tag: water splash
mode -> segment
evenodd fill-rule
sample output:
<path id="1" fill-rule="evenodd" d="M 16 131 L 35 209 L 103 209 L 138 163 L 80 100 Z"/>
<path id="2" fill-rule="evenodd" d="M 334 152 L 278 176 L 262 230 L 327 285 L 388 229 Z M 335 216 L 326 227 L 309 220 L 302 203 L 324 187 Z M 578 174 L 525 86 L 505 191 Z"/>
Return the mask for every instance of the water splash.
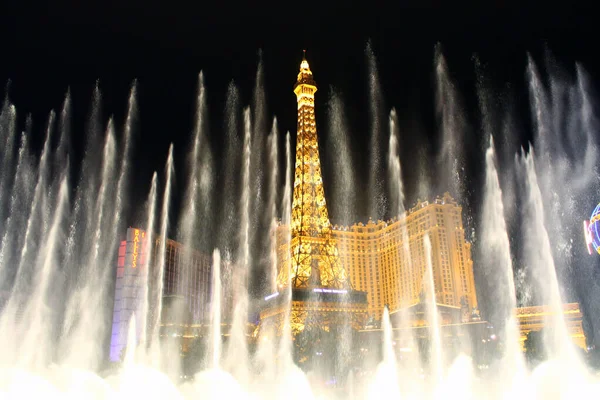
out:
<path id="1" fill-rule="evenodd" d="M 385 306 L 382 319 L 383 337 L 383 343 L 382 347 L 383 355 L 383 360 L 377 369 L 374 381 L 369 389 L 368 398 L 380 398 L 384 396 L 392 398 L 403 398 L 398 380 L 399 374 L 394 347 L 393 335 L 389 312 L 389 309 Z"/>
<path id="2" fill-rule="evenodd" d="M 42 367 L 50 361 L 48 352 L 48 348 L 40 350 L 36 343 L 50 343 L 51 314 L 52 310 L 47 304 L 53 276 L 56 272 L 59 245 L 64 241 L 64 233 L 61 228 L 68 209 L 68 189 L 67 174 L 65 174 L 61 183 L 57 200 L 54 217 L 50 224 L 42 246 L 37 254 L 35 276 L 33 282 L 33 291 L 30 295 L 30 299 L 23 311 L 21 326 L 28 329 L 23 330 L 22 344 L 19 351 L 19 365 L 24 366 Z"/>
<path id="3" fill-rule="evenodd" d="M 0 367 L 0 393 L 0 397 L 80 397 L 119 398 L 135 396 L 234 398 L 312 398 L 328 390 L 318 386 L 318 374 L 305 374 L 293 364 L 291 333 L 289 259 L 282 261 L 281 283 L 289 289 L 280 294 L 285 305 L 281 340 L 262 343 L 260 369 L 254 371 L 247 345 L 249 300 L 248 283 L 254 236 L 263 235 L 251 221 L 264 215 L 271 225 L 276 213 L 276 168 L 269 175 L 269 200 L 256 201 L 254 179 L 267 149 L 271 166 L 277 163 L 276 135 L 269 136 L 268 147 L 255 137 L 262 132 L 259 119 L 265 116 L 263 100 L 254 104 L 252 122 L 249 109 L 244 110 L 244 138 L 241 158 L 237 139 L 240 105 L 234 85 L 228 101 L 228 129 L 223 177 L 213 166 L 213 155 L 206 136 L 207 108 L 202 78 L 200 74 L 195 126 L 188 156 L 183 215 L 174 227 L 168 216 L 174 190 L 173 151 L 170 147 L 160 209 L 156 174 L 154 174 L 142 222 L 149 259 L 136 277 L 146 283 L 128 300 L 127 313 L 114 318 L 128 326 L 124 362 L 105 379 L 88 370 L 99 370 L 105 319 L 103 313 L 119 237 L 125 225 L 133 168 L 133 145 L 137 116 L 136 83 L 132 85 L 124 129 L 120 133 L 112 120 L 102 120 L 100 88 L 96 87 L 86 134 L 86 153 L 72 186 L 69 157 L 71 142 L 71 96 L 67 93 L 58 124 L 60 136 L 55 140 L 55 114 L 49 117 L 40 157 L 28 147 L 32 144 L 29 128 L 17 135 L 12 105 L 5 105 L 0 118 L 1 176 L 0 265 L 3 298 L 0 320 Z M 592 94 L 584 72 L 578 67 L 574 86 L 551 74 L 547 90 L 540 76 L 529 77 L 536 128 L 536 166 L 531 153 L 520 158 L 516 169 L 523 173 L 524 217 L 529 244 L 526 250 L 542 298 L 554 311 L 549 324 L 560 328 L 546 337 L 553 358 L 530 374 L 513 367 L 519 362 L 518 335 L 512 314 L 515 298 L 508 234 L 505 212 L 499 178 L 500 166 L 491 142 L 486 154 L 486 176 L 481 245 L 486 248 L 488 268 L 498 265 L 491 280 L 499 288 L 497 306 L 506 320 L 504 336 L 508 344 L 504 358 L 498 361 L 497 375 L 474 371 L 472 360 L 462 355 L 446 368 L 433 277 L 432 242 L 425 236 L 423 287 L 427 294 L 427 317 L 431 332 L 431 376 L 420 377 L 421 364 L 406 362 L 398 356 L 397 330 L 392 330 L 388 308 L 383 316 L 384 362 L 374 376 L 366 362 L 351 373 L 343 396 L 369 397 L 439 398 L 450 395 L 462 398 L 492 396 L 525 398 L 592 394 L 597 387 L 583 371 L 567 344 L 570 340 L 560 313 L 562 297 L 554 237 L 547 228 L 547 217 L 556 204 L 567 204 L 568 212 L 557 216 L 564 228 L 577 209 L 572 202 L 589 183 L 597 182 L 595 137 L 596 123 Z M 167 232 L 178 232 L 185 247 L 210 245 L 200 235 L 212 235 L 215 229 L 204 228 L 207 214 L 217 211 L 209 195 L 220 183 L 225 182 L 224 196 L 234 199 L 219 211 L 228 218 L 218 236 L 219 243 L 233 242 L 224 253 L 238 247 L 233 287 L 221 291 L 221 251 L 213 252 L 213 293 L 211 302 L 210 369 L 194 377 L 194 381 L 179 385 L 179 360 L 158 344 Z M 438 88 L 444 101 L 438 102 L 444 164 L 454 180 L 462 152 L 460 136 L 464 116 L 449 78 L 445 61 L 438 56 Z M 393 109 L 390 115 L 388 170 L 391 179 L 393 212 L 403 218 L 405 211 L 397 115 Z M 286 173 L 282 209 L 282 225 L 290 225 L 293 159 L 289 132 L 286 136 Z M 221 352 L 221 323 L 232 308 L 236 310 L 228 347 Z M 383 112 L 376 75 L 371 77 L 373 116 Z M 408 230 L 401 233 L 403 265 L 411 266 Z M 353 172 L 341 162 L 345 193 L 354 190 Z M 335 346 L 349 353 L 358 344 L 342 338 Z M 577 162 L 569 152 L 584 145 L 586 154 Z M 226 305 L 225 290 L 235 292 L 232 306 Z M 373 121 L 375 132 L 381 136 L 382 118 Z M 385 154 L 372 148 L 380 168 Z M 262 97 L 265 93 L 261 75 L 256 84 Z M 234 190 L 241 170 L 241 196 Z M 416 299 L 406 297 L 397 306 L 412 304 Z M 560 252 L 571 249 L 568 244 L 559 243 Z M 277 231 L 289 242 L 289 232 Z M 561 138 L 560 144 L 542 142 Z M 573 238 L 563 232 L 560 241 Z M 270 263 L 274 265 L 273 246 Z"/>
<path id="4" fill-rule="evenodd" d="M 66 343 L 68 355 L 65 362 L 70 365 L 86 369 L 93 369 L 96 365 L 87 365 L 92 359 L 95 364 L 102 359 L 103 350 L 97 341 L 92 338 L 96 335 L 105 336 L 106 322 L 103 317 L 104 303 L 107 296 L 107 285 L 109 277 L 109 269 L 105 267 L 104 261 L 114 253 L 114 243 L 110 240 L 102 240 L 103 235 L 112 230 L 114 221 L 110 213 L 114 211 L 114 202 L 116 174 L 116 146 L 112 118 L 108 123 L 101 161 L 99 189 L 93 212 L 95 216 L 88 228 L 88 232 L 93 238 L 93 244 L 84 260 L 81 273 L 81 279 L 70 300 L 65 319 L 66 324 L 62 331 L 70 331 L 70 342 Z M 93 314 L 90 310 L 96 310 Z"/>
<path id="5" fill-rule="evenodd" d="M 439 176 L 438 185 L 445 185 L 446 189 L 460 202 L 465 201 L 465 166 L 462 146 L 465 142 L 465 124 L 463 118 L 464 113 L 456 90 L 450 78 L 446 61 L 441 49 L 439 42 L 435 49 L 436 105 L 436 110 L 438 125 L 441 131 L 440 140 L 441 151 L 438 156 L 439 168 Z"/>
<path id="6" fill-rule="evenodd" d="M 221 299 L 222 295 L 221 284 L 221 260 L 219 250 L 215 250 L 213 253 L 213 258 L 211 306 L 211 316 L 210 320 L 211 326 L 211 333 L 209 342 L 211 346 L 210 350 L 211 362 L 210 366 L 214 369 L 219 369 L 221 354 Z"/>
<path id="7" fill-rule="evenodd" d="M 279 352 L 278 356 L 284 369 L 289 368 L 293 363 L 291 356 L 292 346 L 292 332 L 290 320 L 291 303 L 292 299 L 291 282 L 291 260 L 289 257 L 283 260 L 283 267 L 284 271 L 283 275 L 286 279 L 284 283 L 284 288 L 285 292 L 282 294 L 285 298 L 284 304 L 285 304 Z M 286 160 L 285 169 L 285 181 L 282 202 L 282 225 L 289 227 L 291 222 L 292 192 L 292 171 L 293 159 L 291 151 L 291 140 L 290 133 L 286 132 L 285 153 Z M 287 228 L 284 243 L 291 243 L 291 231 Z"/>
<path id="8" fill-rule="evenodd" d="M 336 219 L 342 224 L 347 225 L 351 224 L 356 211 L 356 197 L 355 184 L 356 180 L 355 161 L 352 156 L 352 150 L 350 140 L 350 131 L 344 110 L 345 106 L 341 94 L 336 91 L 332 87 L 330 97 L 328 101 L 328 120 L 327 133 L 324 138 L 326 142 L 325 148 L 328 152 L 330 158 L 336 160 L 332 167 L 334 171 L 335 180 L 330 184 L 331 190 L 327 192 L 330 193 L 332 198 L 336 200 L 333 204 L 329 205 L 332 215 L 336 215 Z"/>
<path id="9" fill-rule="evenodd" d="M 151 303 L 152 299 L 149 284 L 150 271 L 152 267 L 156 262 L 152 252 L 148 253 L 146 261 L 142 266 L 143 270 L 142 274 L 142 293 L 139 300 L 141 303 L 139 307 L 140 312 L 138 313 L 139 319 L 140 339 L 139 341 L 144 347 L 140 349 L 144 357 L 147 350 L 149 329 L 148 325 L 149 315 L 151 315 Z M 156 212 L 158 197 L 158 177 L 155 171 L 152 176 L 151 185 L 146 204 L 146 219 L 145 228 L 146 226 L 145 243 L 146 249 L 151 249 L 157 239 L 155 232 L 156 216 Z M 120 322 L 125 322 L 122 317 Z"/>
<path id="10" fill-rule="evenodd" d="M 151 355 L 157 364 L 157 358 L 160 353 L 160 344 L 159 339 L 160 321 L 162 314 L 163 290 L 166 251 L 167 245 L 167 236 L 169 224 L 169 214 L 171 195 L 173 168 L 173 146 L 171 143 L 169 150 L 165 171 L 166 181 L 163 194 L 161 216 L 159 229 L 160 229 L 159 237 L 157 238 L 160 242 L 158 253 L 156 257 L 156 269 L 153 273 L 151 280 L 147 282 L 153 289 L 149 292 L 150 296 L 150 304 L 152 308 L 148 330 L 150 335 L 149 340 L 149 346 L 151 350 Z"/>
<path id="11" fill-rule="evenodd" d="M 514 311 L 517 306 L 514 277 L 509 238 L 505 221 L 502 193 L 496 167 L 495 151 L 492 137 L 490 135 L 490 145 L 486 152 L 486 164 L 485 187 L 481 221 L 481 240 L 480 245 L 485 254 L 488 261 L 485 265 L 485 276 L 493 298 L 500 299 L 495 306 L 495 320 L 499 322 L 496 326 L 503 327 L 502 338 L 505 344 L 505 348 L 503 357 L 506 368 L 502 373 L 512 380 L 518 379 L 524 375 L 524 362 L 519 345 L 520 334 Z M 514 388 L 515 384 L 509 385 L 509 389 Z"/>
<path id="12" fill-rule="evenodd" d="M 406 218 L 406 212 L 404 204 L 405 199 L 400 156 L 398 125 L 396 110 L 392 108 L 389 119 L 390 131 L 388 165 L 391 191 L 390 202 L 396 205 L 395 211 L 398 218 L 402 220 Z M 416 303 L 417 299 L 413 298 L 412 294 L 416 293 L 414 281 L 409 277 L 413 277 L 413 264 L 410 251 L 410 239 L 406 222 L 401 225 L 401 244 L 398 256 L 405 268 L 398 272 L 403 275 L 403 279 L 399 280 L 397 291 L 398 303 L 393 305 L 400 310 L 399 315 L 403 325 L 410 326 L 410 318 L 408 314 L 407 306 Z M 419 350 L 412 330 L 409 329 L 402 333 L 402 344 L 410 348 L 413 354 L 409 362 L 405 363 L 408 370 L 416 370 L 421 368 Z"/>
<path id="13" fill-rule="evenodd" d="M 562 302 L 556 270 L 549 237 L 544 223 L 544 206 L 535 169 L 533 152 L 521 156 L 521 167 L 525 174 L 526 206 L 523 223 L 526 234 L 526 255 L 529 267 L 535 280 L 537 292 L 542 303 L 549 306 L 550 314 L 545 320 L 548 327 L 545 331 L 544 340 L 546 348 L 551 358 L 557 358 L 571 361 L 574 355 L 570 339 L 563 316 Z"/>
<path id="14" fill-rule="evenodd" d="M 0 172 L 0 222 L 4 222 L 8 216 L 9 210 L 7 210 L 7 198 L 6 194 L 10 193 L 9 189 L 12 183 L 13 159 L 15 134 L 17 115 L 15 106 L 11 104 L 8 98 L 8 90 L 0 114 L 0 144 L 2 148 L 0 151 L 0 158 L 2 165 Z"/>
<path id="15" fill-rule="evenodd" d="M 268 293 L 274 293 L 277 289 L 276 281 L 277 277 L 277 245 L 276 238 L 277 220 L 278 170 L 278 139 L 277 120 L 274 118 L 271 133 L 267 140 L 269 152 L 269 167 L 270 171 L 269 180 L 269 196 L 267 206 L 267 211 L 270 219 L 269 240 L 270 246 L 269 258 Z"/>
<path id="16" fill-rule="evenodd" d="M 180 264 L 182 269 L 175 290 L 168 293 L 188 296 L 194 298 L 192 307 L 193 311 L 192 321 L 205 321 L 207 310 L 203 306 L 201 293 L 189 293 L 189 289 L 183 280 L 191 280 L 193 275 L 193 249 L 199 249 L 210 248 L 209 239 L 206 235 L 197 234 L 201 231 L 205 231 L 209 229 L 200 229 L 201 226 L 210 226 L 208 213 L 211 207 L 211 196 L 213 188 L 213 175 L 212 154 L 207 135 L 206 120 L 207 106 L 203 74 L 200 72 L 198 80 L 198 92 L 196 108 L 196 120 L 193 133 L 191 137 L 191 150 L 188 156 L 186 173 L 187 177 L 183 205 L 178 224 L 179 232 L 178 231 L 179 240 L 186 250 L 182 252 Z M 184 315 L 185 302 L 176 301 L 171 306 L 171 313 L 179 316 Z"/>
<path id="17" fill-rule="evenodd" d="M 436 295 L 436 287 L 434 278 L 434 274 L 432 262 L 432 254 L 431 241 L 427 233 L 424 237 L 424 246 L 426 263 L 426 267 L 423 285 L 427 298 L 427 320 L 429 324 L 430 352 L 429 359 L 432 377 L 432 381 L 434 384 L 442 382 L 444 374 L 443 369 L 443 358 L 440 325 Z"/>
<path id="18" fill-rule="evenodd" d="M 243 118 L 240 106 L 240 96 L 237 88 L 232 82 L 228 87 L 225 111 L 226 125 L 225 129 L 226 143 L 221 167 L 224 177 L 222 181 L 224 195 L 219 220 L 220 222 L 219 227 L 218 244 L 216 247 L 220 248 L 224 256 L 228 253 L 232 253 L 234 248 L 237 248 L 237 240 L 236 236 L 239 228 L 239 206 L 238 204 L 240 185 L 236 178 L 241 168 L 241 157 L 239 157 L 239 150 L 242 145 L 240 138 L 240 130 L 243 129 Z"/>
<path id="19" fill-rule="evenodd" d="M 246 342 L 248 315 L 248 296 L 247 289 L 250 264 L 250 194 L 251 136 L 251 129 L 250 110 L 246 109 L 244 113 L 244 133 L 242 171 L 241 221 L 239 248 L 240 250 L 232 281 L 231 289 L 233 294 L 235 306 L 232 327 L 232 334 L 229 343 L 225 367 L 244 387 L 248 382 L 248 351 Z"/>
<path id="20" fill-rule="evenodd" d="M 384 181 L 384 157 L 385 151 L 383 147 L 383 132 L 382 121 L 384 118 L 384 110 L 383 98 L 376 59 L 371 42 L 368 42 L 365 52 L 368 66 L 369 111 L 370 131 L 371 138 L 370 149 L 370 163 L 369 190 L 371 202 L 368 212 L 370 216 L 376 221 L 385 215 L 386 203 L 383 183 Z"/>

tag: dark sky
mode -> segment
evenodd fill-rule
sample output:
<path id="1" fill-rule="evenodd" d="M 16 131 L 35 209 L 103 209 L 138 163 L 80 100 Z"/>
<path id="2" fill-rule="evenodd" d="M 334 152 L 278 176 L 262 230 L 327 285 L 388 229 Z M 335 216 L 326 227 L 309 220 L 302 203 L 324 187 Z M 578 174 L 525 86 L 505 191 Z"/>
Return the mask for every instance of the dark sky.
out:
<path id="1" fill-rule="evenodd" d="M 477 108 L 474 95 L 475 77 L 472 56 L 477 53 L 494 85 L 501 87 L 509 83 L 517 87 L 523 84 L 527 50 L 540 59 L 546 45 L 569 66 L 575 60 L 583 61 L 593 75 L 597 70 L 593 13 L 580 8 L 540 6 L 534 2 L 518 8 L 518 2 L 496 1 L 486 2 L 487 9 L 473 2 L 452 2 L 452 8 L 439 1 L 406 1 L 383 7 L 376 3 L 354 7 L 335 2 L 282 5 L 278 2 L 215 2 L 211 5 L 198 1 L 85 1 L 60 0 L 51 3 L 10 0 L 1 15 L 2 59 L 0 63 L 0 80 L 12 79 L 10 98 L 17 106 L 21 117 L 30 112 L 41 126 L 50 109 L 59 110 L 68 86 L 73 98 L 76 131 L 83 126 L 95 82 L 99 78 L 107 116 L 112 113 L 120 122 L 126 109 L 127 94 L 132 80 L 138 78 L 139 84 L 141 117 L 139 129 L 145 140 L 140 144 L 138 169 L 145 175 L 139 179 L 148 183 L 150 172 L 163 166 L 169 142 L 173 141 L 177 152 L 185 148 L 191 131 L 198 71 L 204 70 L 213 137 L 220 135 L 227 87 L 232 80 L 240 88 L 243 106 L 251 102 L 260 50 L 264 64 L 267 114 L 278 118 L 280 131 L 295 131 L 296 116 L 292 89 L 302 49 L 306 50 L 320 90 L 317 99 L 317 118 L 322 131 L 326 123 L 326 106 L 333 87 L 344 98 L 351 137 L 359 149 L 369 139 L 365 45 L 370 39 L 378 63 L 385 108 L 396 107 L 414 136 L 430 137 L 435 133 L 433 61 L 435 43 L 441 42 L 453 78 L 469 109 Z"/>
<path id="2" fill-rule="evenodd" d="M 595 63 L 593 14 L 583 9 L 576 11 L 565 5 L 555 8 L 534 4 L 517 8 L 517 2 L 491 1 L 486 10 L 472 2 L 454 2 L 451 8 L 438 1 L 395 1 L 395 7 L 362 6 L 358 8 L 313 2 L 284 6 L 278 2 L 254 2 L 247 4 L 217 2 L 213 5 L 198 1 L 85 1 L 60 0 L 51 3 L 9 0 L 2 17 L 2 57 L 0 79 L 13 78 L 13 96 L 20 109 L 45 114 L 51 108 L 58 108 L 66 87 L 71 86 L 75 95 L 84 97 L 98 77 L 112 112 L 122 112 L 128 86 L 133 78 L 139 78 L 148 109 L 161 108 L 172 131 L 177 132 L 190 121 L 184 118 L 191 105 L 198 71 L 204 70 L 213 109 L 221 107 L 228 82 L 235 80 L 248 103 L 253 85 L 259 49 L 263 50 L 269 111 L 278 116 L 284 130 L 295 129 L 295 111 L 288 103 L 294 99 L 291 90 L 302 48 L 306 48 L 320 88 L 334 85 L 346 93 L 355 88 L 364 91 L 364 46 L 370 38 L 380 65 L 382 82 L 388 103 L 399 106 L 405 103 L 427 102 L 431 92 L 433 45 L 441 41 L 450 66 L 462 86 L 473 86 L 471 54 L 476 53 L 491 66 L 496 79 L 504 82 L 522 78 L 526 50 L 539 54 L 545 41 L 565 60 L 578 59 L 587 64 Z"/>
<path id="3" fill-rule="evenodd" d="M 213 139 L 219 141 L 227 88 L 232 80 L 238 85 L 244 106 L 251 102 L 260 49 L 262 53 L 268 114 L 277 116 L 281 132 L 296 130 L 296 105 L 292 91 L 302 52 L 305 48 L 320 91 L 317 95 L 317 122 L 322 133 L 326 122 L 326 106 L 332 85 L 346 103 L 350 136 L 360 158 L 362 145 L 368 142 L 368 114 L 366 44 L 370 39 L 377 60 L 386 111 L 394 105 L 411 136 L 423 136 L 427 142 L 435 135 L 433 60 L 435 43 L 441 42 L 451 76 L 463 98 L 468 115 L 476 108 L 473 54 L 477 54 L 492 85 L 499 88 L 511 85 L 517 94 L 516 107 L 527 115 L 524 87 L 526 56 L 528 51 L 537 59 L 542 60 L 545 48 L 549 48 L 560 62 L 571 69 L 575 60 L 581 61 L 596 83 L 600 81 L 600 65 L 597 59 L 597 39 L 596 14 L 581 6 L 577 9 L 564 3 L 557 6 L 544 2 L 532 2 L 520 7 L 517 1 L 487 1 L 484 9 L 479 2 L 397 1 L 383 7 L 377 2 L 365 2 L 351 9 L 350 2 L 246 2 L 242 3 L 191 1 L 89 1 L 59 0 L 52 3 L 8 0 L 0 10 L 0 82 L 11 80 L 9 97 L 23 116 L 31 112 L 40 129 L 50 109 L 59 110 L 68 86 L 73 98 L 75 142 L 82 140 L 84 123 L 95 82 L 99 78 L 106 112 L 122 122 L 131 81 L 137 78 L 139 82 L 140 122 L 139 131 L 143 139 L 139 145 L 136 165 L 140 191 L 146 193 L 152 170 L 162 170 L 170 141 L 184 153 L 192 126 L 198 71 L 204 71 Z M 365 219 L 364 210 L 358 210 L 356 219 Z M 525 143 L 531 136 L 525 131 L 520 139 Z M 413 202 L 416 196 L 411 191 L 407 198 Z M 326 182 L 331 172 L 325 167 Z M 331 218 L 336 222 L 335 208 Z"/>

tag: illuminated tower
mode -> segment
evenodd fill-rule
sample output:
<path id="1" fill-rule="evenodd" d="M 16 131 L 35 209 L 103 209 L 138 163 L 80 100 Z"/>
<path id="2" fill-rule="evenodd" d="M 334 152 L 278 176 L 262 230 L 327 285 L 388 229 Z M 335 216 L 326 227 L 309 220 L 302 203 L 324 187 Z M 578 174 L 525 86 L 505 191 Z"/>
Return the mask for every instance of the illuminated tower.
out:
<path id="1" fill-rule="evenodd" d="M 333 236 L 327 210 L 320 164 L 314 108 L 315 93 L 317 89 L 313 76 L 305 57 L 303 57 L 294 90 L 297 98 L 298 118 L 294 185 L 290 227 L 284 227 L 289 236 L 280 228 L 279 234 L 288 238 L 280 241 L 278 261 L 279 266 L 278 291 L 265 297 L 265 303 L 260 313 L 261 331 L 267 332 L 275 327 L 282 334 L 285 311 L 289 311 L 289 323 L 292 331 L 296 334 L 306 329 L 323 329 L 328 330 L 332 327 L 350 324 L 356 328 L 361 328 L 366 320 L 367 302 L 366 293 L 352 290 L 349 280 L 341 262 L 336 241 Z M 291 293 L 291 304 L 278 292 Z"/>
<path id="2" fill-rule="evenodd" d="M 298 112 L 296 156 L 291 222 L 291 283 L 293 288 L 325 287 L 339 289 L 349 289 L 349 281 L 340 260 L 335 240 L 331 235 L 331 228 L 325 199 L 319 154 L 314 108 L 314 100 L 317 87 L 307 61 L 303 56 L 294 90 L 297 98 Z M 279 275 L 279 285 L 287 285 L 287 269 L 283 268 Z"/>

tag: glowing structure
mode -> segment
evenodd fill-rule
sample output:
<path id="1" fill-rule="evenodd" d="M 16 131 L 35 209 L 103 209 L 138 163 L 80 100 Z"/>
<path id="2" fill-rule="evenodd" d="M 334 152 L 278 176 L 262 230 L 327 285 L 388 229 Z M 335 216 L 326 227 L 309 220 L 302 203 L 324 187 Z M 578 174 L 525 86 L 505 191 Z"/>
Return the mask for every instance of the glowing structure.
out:
<path id="1" fill-rule="evenodd" d="M 293 288 L 305 288 L 320 286 L 341 289 L 349 289 L 349 284 L 345 271 L 340 262 L 337 246 L 331 234 L 331 227 L 328 215 L 321 171 L 314 110 L 314 96 L 317 88 L 307 61 L 303 58 L 294 91 L 297 97 L 298 111 L 296 154 L 291 223 L 291 283 Z M 277 282 L 284 285 L 288 282 L 287 269 L 282 269 Z"/>
<path id="2" fill-rule="evenodd" d="M 368 292 L 369 314 L 376 319 L 380 319 L 384 306 L 388 305 L 391 312 L 418 304 L 423 290 L 423 279 L 426 268 L 426 260 L 423 236 L 428 235 L 432 244 L 431 255 L 436 297 L 436 302 L 440 305 L 469 310 L 464 319 L 469 319 L 472 310 L 477 308 L 477 300 L 471 255 L 471 244 L 465 240 L 465 234 L 462 222 L 462 209 L 448 192 L 432 201 L 420 201 L 405 214 L 391 220 L 375 222 L 371 220 L 365 225 L 361 223 L 350 226 L 333 226 L 332 234 L 339 244 L 342 263 L 346 266 L 353 288 Z"/>
<path id="3" fill-rule="evenodd" d="M 589 221 L 584 221 L 584 234 L 588 251 L 590 255 L 593 253 L 592 249 L 600 255 L 600 204 L 598 204 L 591 215 Z"/>
<path id="4" fill-rule="evenodd" d="M 392 313 L 398 310 L 413 307 L 420 303 L 426 266 L 424 236 L 428 234 L 432 244 L 432 264 L 437 305 L 456 310 L 463 314 L 461 320 L 471 320 L 474 309 L 478 307 L 471 254 L 471 244 L 466 240 L 462 219 L 462 207 L 447 193 L 431 202 L 420 201 L 406 213 L 390 220 L 355 224 L 351 226 L 332 226 L 331 235 L 338 247 L 340 260 L 345 267 L 353 289 L 367 293 L 369 315 L 379 321 L 386 304 Z M 288 250 L 286 241 L 289 236 L 289 227 L 281 225 L 277 233 L 279 258 L 285 261 Z"/>
<path id="5" fill-rule="evenodd" d="M 525 342 L 527 335 L 530 331 L 538 331 L 545 327 L 547 316 L 551 314 L 551 308 L 543 305 L 541 306 L 533 306 L 516 308 L 515 313 L 520 329 L 520 340 L 521 350 L 525 352 Z M 565 303 L 563 306 L 563 316 L 571 339 L 576 346 L 586 351 L 586 337 L 583 328 L 583 315 L 580 309 L 579 303 Z"/>
<path id="6" fill-rule="evenodd" d="M 161 317 L 161 336 L 190 338 L 200 335 L 208 319 L 210 297 L 211 267 L 212 258 L 199 252 L 187 249 L 180 243 L 167 239 L 164 263 L 163 288 L 163 307 Z M 121 242 L 118 252 L 110 357 L 111 361 L 118 361 L 127 343 L 127 335 L 132 316 L 135 315 L 136 333 L 136 341 L 142 337 L 142 330 L 146 325 L 142 318 L 146 312 L 150 314 L 154 312 L 156 305 L 147 303 L 148 293 L 153 291 L 158 279 L 156 275 L 158 256 L 163 243 L 161 238 L 154 236 L 152 244 L 148 243 L 145 231 L 135 228 L 128 228 L 125 240 Z M 224 299 L 224 303 L 230 300 Z"/>
<path id="7" fill-rule="evenodd" d="M 298 131 L 291 222 L 290 226 L 280 226 L 276 233 L 279 269 L 278 282 L 280 289 L 286 286 L 289 279 L 297 297 L 300 290 L 326 288 L 331 291 L 326 295 L 340 297 L 342 291 L 364 294 L 366 298 L 368 315 L 379 320 L 386 304 L 392 312 L 405 308 L 410 310 L 420 303 L 426 266 L 424 236 L 428 234 L 432 244 L 432 263 L 437 304 L 451 308 L 462 314 L 460 319 L 464 322 L 472 320 L 477 303 L 470 243 L 466 242 L 462 219 L 462 209 L 448 193 L 432 202 L 420 201 L 405 214 L 386 222 L 382 221 L 355 224 L 351 226 L 331 226 L 328 216 L 321 172 L 314 112 L 314 95 L 317 88 L 307 61 L 303 58 L 294 90 L 298 104 Z M 263 319 L 281 311 L 269 306 L 262 314 Z M 277 303 L 277 292 L 265 298 L 266 302 Z M 299 317 L 295 330 L 304 329 Z M 306 303 L 296 303 L 297 309 Z M 364 311 L 361 306 L 354 311 Z M 332 309 L 341 309 L 337 304 Z"/>
<path id="8" fill-rule="evenodd" d="M 347 318 L 348 312 L 355 326 L 360 326 L 366 317 L 366 300 L 365 293 L 353 291 L 349 279 L 341 262 L 336 241 L 332 234 L 326 203 L 320 163 L 314 107 L 315 95 L 317 88 L 307 60 L 303 57 L 294 90 L 297 98 L 298 114 L 296 152 L 291 224 L 291 242 L 285 244 L 284 255 L 280 254 L 279 260 L 278 287 L 283 288 L 291 285 L 292 295 L 291 324 L 294 332 L 302 331 L 307 323 L 325 327 Z M 282 315 L 284 304 L 278 303 L 281 296 L 271 295 L 266 298 L 270 303 L 261 314 L 261 321 Z"/>

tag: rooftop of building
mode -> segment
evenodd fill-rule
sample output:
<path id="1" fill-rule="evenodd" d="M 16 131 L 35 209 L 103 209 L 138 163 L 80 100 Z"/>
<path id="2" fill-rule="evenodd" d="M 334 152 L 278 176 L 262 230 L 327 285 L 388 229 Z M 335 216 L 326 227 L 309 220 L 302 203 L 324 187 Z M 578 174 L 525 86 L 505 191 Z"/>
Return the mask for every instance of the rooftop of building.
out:
<path id="1" fill-rule="evenodd" d="M 366 223 L 361 222 L 357 222 L 351 225 L 347 225 L 335 224 L 331 226 L 332 229 L 338 231 L 355 231 L 365 227 L 377 230 L 387 227 L 415 213 L 432 205 L 451 205 L 460 209 L 462 208 L 455 199 L 451 196 L 449 192 L 445 192 L 443 196 L 438 196 L 432 201 L 418 199 L 413 207 L 409 208 L 404 214 L 393 217 L 387 220 L 379 220 L 375 221 L 370 218 Z M 281 220 L 278 220 L 279 225 L 284 225 Z"/>
<path id="2" fill-rule="evenodd" d="M 517 318 L 524 318 L 528 317 L 537 316 L 551 315 L 553 312 L 552 308 L 548 305 L 536 305 L 534 306 L 529 306 L 519 307 L 515 309 L 515 313 Z M 580 305 L 576 302 L 570 303 L 562 303 L 562 310 L 564 314 L 581 314 Z"/>
<path id="3" fill-rule="evenodd" d="M 381 220 L 373 221 L 370 217 L 366 224 L 362 222 L 358 222 L 351 225 L 333 225 L 331 229 L 338 231 L 355 231 L 362 227 L 373 228 L 377 230 L 384 228 L 395 223 L 432 205 L 450 205 L 461 208 L 457 201 L 451 196 L 449 192 L 445 192 L 442 196 L 438 196 L 432 201 L 418 199 L 413 207 L 409 208 L 404 214 L 393 217 L 388 220 Z"/>

